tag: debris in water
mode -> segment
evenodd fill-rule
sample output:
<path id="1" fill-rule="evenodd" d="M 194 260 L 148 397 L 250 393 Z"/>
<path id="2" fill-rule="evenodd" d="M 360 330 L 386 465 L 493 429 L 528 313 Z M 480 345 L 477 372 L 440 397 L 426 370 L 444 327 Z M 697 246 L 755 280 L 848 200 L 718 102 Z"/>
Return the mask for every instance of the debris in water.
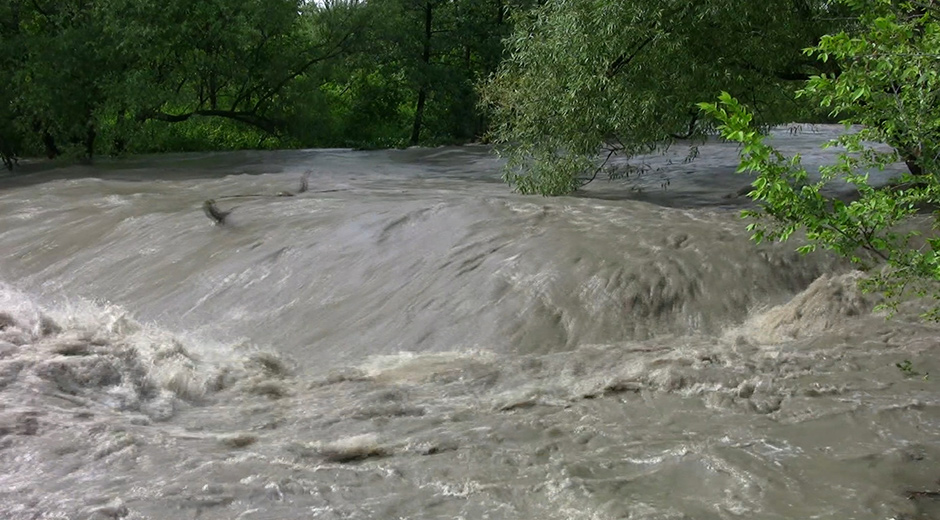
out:
<path id="1" fill-rule="evenodd" d="M 220 210 L 216 204 L 216 199 L 207 199 L 203 204 L 203 210 L 207 217 L 217 225 L 224 224 L 225 219 L 233 210 L 224 211 Z M 288 191 L 280 191 L 273 194 L 255 194 L 233 195 L 220 197 L 220 199 L 247 198 L 280 197 L 293 197 L 295 193 Z M 312 171 L 307 170 L 302 177 L 300 187 L 296 194 L 299 194 L 308 191 L 308 178 Z"/>
<path id="2" fill-rule="evenodd" d="M 231 212 L 229 211 L 221 211 L 216 205 L 215 200 L 209 199 L 203 203 L 203 210 L 207 217 L 217 225 L 223 224 L 225 219 Z"/>
<path id="3" fill-rule="evenodd" d="M 390 450 L 386 447 L 379 445 L 376 434 L 361 434 L 326 443 L 297 443 L 287 447 L 288 451 L 302 458 L 311 457 L 320 457 L 324 462 L 347 463 L 359 461 L 371 458 L 385 457 L 391 454 Z"/>
<path id="4" fill-rule="evenodd" d="M 95 507 L 89 510 L 92 519 L 119 519 L 124 518 L 129 515 L 130 512 L 121 499 L 115 499 L 106 505 Z"/>
<path id="5" fill-rule="evenodd" d="M 940 491 L 909 491 L 905 494 L 908 500 L 915 500 L 923 498 L 935 499 L 940 499 Z"/>
<path id="6" fill-rule="evenodd" d="M 235 449 L 238 448 L 243 448 L 251 445 L 258 441 L 258 437 L 250 433 L 241 432 L 234 434 L 224 435 L 219 438 L 219 442 L 224 446 Z"/>
<path id="7" fill-rule="evenodd" d="M 318 453 L 325 461 L 343 463 L 357 461 L 375 457 L 383 457 L 389 455 L 389 451 L 384 447 L 380 446 L 377 441 L 377 436 L 373 434 L 363 434 L 339 440 L 320 446 Z"/>

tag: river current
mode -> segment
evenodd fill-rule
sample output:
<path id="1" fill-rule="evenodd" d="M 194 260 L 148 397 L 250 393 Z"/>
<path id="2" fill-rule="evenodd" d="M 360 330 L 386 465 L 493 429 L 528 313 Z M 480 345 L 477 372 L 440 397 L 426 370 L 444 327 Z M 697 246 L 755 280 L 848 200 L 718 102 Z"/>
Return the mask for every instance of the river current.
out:
<path id="1" fill-rule="evenodd" d="M 795 243 L 755 245 L 738 214 L 746 202 L 734 144 L 710 142 L 688 163 L 683 149 L 639 159 L 650 167 L 643 175 L 616 181 L 597 180 L 574 197 L 545 198 L 516 195 L 500 182 L 500 162 L 483 146 L 382 151 L 321 150 L 185 154 L 99 160 L 94 166 L 24 164 L 22 172 L 0 178 L 0 519 L 621 519 L 641 520 L 782 519 L 940 519 L 940 401 L 939 326 L 919 321 L 920 303 L 907 304 L 889 321 L 855 285 L 862 273 L 826 254 L 798 255 Z M 774 142 L 812 166 L 832 159 L 817 147 L 839 129 L 807 126 L 774 131 Z M 207 198 L 231 215 L 215 226 L 200 209 Z M 297 194 L 307 171 L 309 190 Z"/>

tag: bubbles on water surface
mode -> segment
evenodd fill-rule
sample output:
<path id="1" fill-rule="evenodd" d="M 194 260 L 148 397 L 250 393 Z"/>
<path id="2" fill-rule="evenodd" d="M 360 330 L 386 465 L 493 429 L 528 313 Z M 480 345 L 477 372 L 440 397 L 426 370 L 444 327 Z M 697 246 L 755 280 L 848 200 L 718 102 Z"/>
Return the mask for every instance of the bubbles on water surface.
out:
<path id="1" fill-rule="evenodd" d="M 260 384 L 272 384 L 287 371 L 278 357 L 245 347 L 221 352 L 136 321 L 118 307 L 79 302 L 46 311 L 29 297 L 5 284 L 0 284 L 0 460 L 6 469 L 1 480 L 6 491 L 0 494 L 0 517 L 25 518 L 38 514 L 126 516 L 128 509 L 120 499 L 109 504 L 107 489 L 117 482 L 133 482 L 122 472 L 146 469 L 149 448 L 167 443 L 167 434 L 153 428 L 189 410 L 210 405 L 222 394 L 251 395 Z M 75 497 L 56 503 L 70 495 L 68 483 L 76 478 L 98 481 L 87 489 L 86 505 L 76 509 Z M 235 438 L 219 439 L 229 446 L 240 447 L 249 443 Z M 109 476 L 101 483 L 94 475 L 102 470 Z"/>
<path id="2" fill-rule="evenodd" d="M 787 247 L 753 248 L 735 215 L 707 202 L 739 187 L 740 177 L 713 181 L 674 178 L 667 193 L 634 197 L 653 202 L 666 197 L 697 203 L 684 208 L 596 197 L 532 200 L 505 193 L 485 155 L 473 152 L 468 172 L 460 150 L 352 153 L 343 151 L 251 155 L 251 172 L 236 167 L 238 153 L 201 161 L 226 174 L 222 179 L 178 168 L 184 179 L 44 183 L 39 204 L 17 190 L 0 193 L 0 271 L 43 298 L 3 288 L 0 301 L 0 518 L 38 517 L 164 519 L 378 518 L 637 519 L 931 518 L 940 447 L 940 408 L 932 380 L 900 372 L 895 363 L 908 359 L 919 374 L 936 373 L 937 328 L 903 312 L 890 323 L 869 311 L 875 302 L 855 289 L 858 276 L 826 257 L 801 258 Z M 297 156 L 326 172 L 310 183 L 341 186 L 345 191 L 306 193 L 275 204 L 246 204 L 231 230 L 207 226 L 197 206 L 210 195 L 271 191 L 307 168 Z M 79 295 L 120 301 L 123 307 L 69 300 Z M 243 335 L 277 353 L 238 342 Z M 701 156 L 697 165 L 711 167 L 722 161 Z"/>

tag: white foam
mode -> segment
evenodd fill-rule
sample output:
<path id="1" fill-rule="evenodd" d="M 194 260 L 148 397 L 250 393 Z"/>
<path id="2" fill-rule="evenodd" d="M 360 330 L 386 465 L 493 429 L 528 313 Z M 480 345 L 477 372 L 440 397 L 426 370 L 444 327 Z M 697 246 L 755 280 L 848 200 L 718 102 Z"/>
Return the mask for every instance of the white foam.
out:
<path id="1" fill-rule="evenodd" d="M 7 285 L 0 285 L 0 317 L 3 321 L 0 340 L 12 345 L 3 349 L 2 359 L 11 375 L 2 380 L 4 387 L 21 386 L 21 391 L 51 395 L 64 395 L 87 400 L 120 411 L 142 411 L 154 419 L 165 420 L 172 416 L 176 407 L 183 403 L 197 403 L 215 391 L 238 382 L 283 375 L 283 366 L 274 375 L 269 367 L 280 364 L 269 355 L 261 361 L 259 357 L 234 352 L 230 346 L 201 344 L 151 325 L 140 324 L 122 308 L 110 304 L 100 305 L 85 301 L 71 301 L 47 313 L 27 295 Z"/>

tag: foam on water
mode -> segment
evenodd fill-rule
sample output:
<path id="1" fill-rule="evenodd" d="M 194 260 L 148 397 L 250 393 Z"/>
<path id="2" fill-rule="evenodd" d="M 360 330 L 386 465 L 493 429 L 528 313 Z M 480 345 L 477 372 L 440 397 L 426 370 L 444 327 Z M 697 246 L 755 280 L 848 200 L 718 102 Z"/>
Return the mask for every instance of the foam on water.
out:
<path id="1" fill-rule="evenodd" d="M 253 372 L 251 365 L 268 366 L 279 361 L 266 361 L 271 354 L 250 354 L 246 348 L 239 354 L 218 345 L 187 345 L 186 341 L 157 328 L 136 322 L 122 309 L 114 305 L 100 306 L 87 302 L 64 305 L 59 309 L 44 312 L 24 294 L 3 283 L 0 287 L 0 334 L 6 377 L 4 386 L 24 385 L 23 393 L 67 396 L 71 399 L 87 400 L 120 411 L 137 411 L 156 419 L 168 419 L 178 403 L 196 403 L 213 393 L 241 382 Z M 229 350 L 230 359 L 225 360 L 224 350 Z"/>
<path id="2" fill-rule="evenodd" d="M 513 195 L 498 183 L 498 164 L 482 147 L 370 152 L 316 151 L 187 155 L 107 161 L 99 167 L 76 166 L 9 180 L 0 193 L 0 275 L 17 286 L 0 285 L 0 518 L 259 519 L 303 518 L 778 519 L 802 518 L 935 519 L 940 445 L 940 393 L 936 389 L 939 327 L 919 321 L 920 302 L 907 305 L 891 320 L 871 311 L 877 300 L 858 291 L 859 274 L 827 255 L 798 256 L 789 245 L 753 245 L 734 210 L 741 202 L 734 147 L 709 142 L 691 165 L 659 156 L 663 169 L 640 179 L 593 185 L 579 197 L 536 199 Z M 211 226 L 198 209 L 205 198 L 289 190 L 312 167 L 311 192 L 288 198 L 240 200 L 227 226 Z M 776 136 L 799 149 L 820 135 Z M 669 190 L 658 188 L 661 175 L 672 175 Z M 825 161 L 825 153 L 809 153 L 809 162 Z"/>
<path id="3" fill-rule="evenodd" d="M 46 310 L 22 292 L 0 282 L 0 446 L 4 471 L 0 479 L 0 515 L 4 518 L 27 518 L 38 514 L 71 517 L 77 514 L 127 515 L 122 500 L 110 504 L 99 486 L 90 486 L 84 502 L 76 500 L 68 481 L 84 481 L 103 469 L 121 481 L 119 466 L 137 459 L 150 436 L 147 431 L 153 424 L 168 422 L 187 408 L 209 406 L 221 396 L 254 394 L 285 372 L 277 356 L 242 345 L 235 347 L 198 343 L 137 322 L 119 307 L 81 301 Z"/>
<path id="4" fill-rule="evenodd" d="M 374 356 L 355 366 L 335 367 L 325 377 L 297 378 L 277 356 L 247 352 L 242 348 L 194 343 L 136 322 L 119 308 L 80 304 L 47 312 L 26 296 L 5 286 L 2 292 L 3 356 L 2 486 L 0 512 L 7 519 L 39 515 L 87 518 L 279 518 L 314 511 L 323 518 L 415 517 L 572 518 L 778 518 L 843 515 L 866 518 L 921 517 L 931 511 L 929 502 L 907 500 L 904 493 L 929 487 L 940 452 L 940 401 L 927 380 L 903 378 L 890 362 L 909 357 L 921 371 L 934 371 L 937 327 L 911 321 L 887 322 L 846 294 L 858 274 L 821 278 L 789 302 L 754 313 L 745 323 L 771 324 L 746 338 L 747 325 L 731 328 L 719 336 L 667 336 L 615 344 L 588 345 L 556 353 L 511 355 L 482 350 Z M 828 319 L 812 319 L 802 325 L 790 312 L 796 301 L 830 313 Z M 841 492 L 817 492 L 821 481 Z"/>

